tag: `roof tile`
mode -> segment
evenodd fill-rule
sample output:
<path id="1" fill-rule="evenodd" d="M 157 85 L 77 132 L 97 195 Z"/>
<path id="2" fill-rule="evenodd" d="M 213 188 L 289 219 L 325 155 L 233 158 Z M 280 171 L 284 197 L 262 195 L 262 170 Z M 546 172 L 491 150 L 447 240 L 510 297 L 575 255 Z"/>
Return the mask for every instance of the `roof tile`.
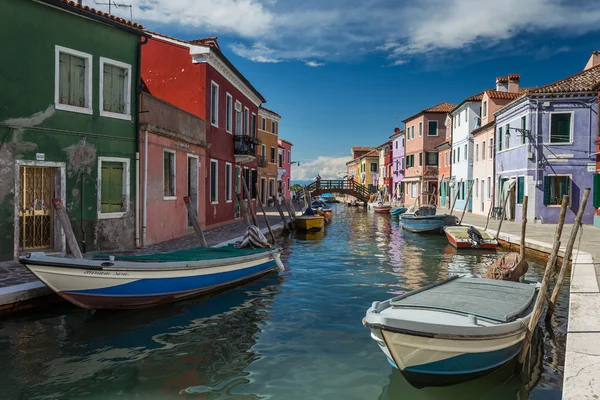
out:
<path id="1" fill-rule="evenodd" d="M 542 87 L 531 89 L 528 93 L 553 93 L 576 92 L 581 92 L 594 91 L 600 81 L 600 64 L 589 69 L 580 72 L 563 79 Z"/>
<path id="2" fill-rule="evenodd" d="M 415 118 L 425 113 L 448 113 L 452 111 L 455 107 L 457 105 L 444 102 L 443 102 L 431 107 L 423 110 L 401 121 L 405 123 L 407 123 L 406 122 Z"/>
<path id="3" fill-rule="evenodd" d="M 58 0 L 63 4 L 68 6 L 90 12 L 108 19 L 115 21 L 133 28 L 139 29 L 143 29 L 142 25 L 126 19 L 109 14 L 100 10 L 97 10 L 88 6 L 81 5 L 76 2 L 68 0 Z"/>

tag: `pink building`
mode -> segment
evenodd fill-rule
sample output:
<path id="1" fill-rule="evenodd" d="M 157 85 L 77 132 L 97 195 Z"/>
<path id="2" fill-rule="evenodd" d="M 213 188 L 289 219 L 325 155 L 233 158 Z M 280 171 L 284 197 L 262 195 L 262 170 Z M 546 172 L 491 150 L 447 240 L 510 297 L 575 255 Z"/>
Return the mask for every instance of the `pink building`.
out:
<path id="1" fill-rule="evenodd" d="M 291 173 L 291 152 L 293 144 L 290 142 L 283 139 L 278 139 L 279 148 L 278 169 L 278 192 L 282 194 L 285 198 L 290 199 Z"/>

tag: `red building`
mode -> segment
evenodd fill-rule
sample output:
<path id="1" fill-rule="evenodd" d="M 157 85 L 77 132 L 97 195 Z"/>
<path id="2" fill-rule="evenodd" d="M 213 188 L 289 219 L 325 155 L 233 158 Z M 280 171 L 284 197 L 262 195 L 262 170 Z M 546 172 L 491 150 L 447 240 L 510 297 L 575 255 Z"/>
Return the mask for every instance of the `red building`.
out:
<path id="1" fill-rule="evenodd" d="M 285 198 L 290 199 L 291 173 L 291 152 L 293 144 L 290 142 L 283 139 L 278 139 L 279 147 L 278 174 L 278 190 Z"/>
<path id="2" fill-rule="evenodd" d="M 243 172 L 254 199 L 254 185 L 257 181 L 256 149 L 259 142 L 257 136 L 257 120 L 259 105 L 267 101 L 222 53 L 215 38 L 209 38 L 186 41 L 151 32 L 152 38 L 143 46 L 141 73 L 146 89 L 149 93 L 199 117 L 206 121 L 206 135 L 209 146 L 207 156 L 199 161 L 206 172 L 202 193 L 205 197 L 206 210 L 204 217 L 206 227 L 223 224 L 239 217 L 239 210 L 236 204 L 236 194 L 240 189 L 240 177 Z"/>

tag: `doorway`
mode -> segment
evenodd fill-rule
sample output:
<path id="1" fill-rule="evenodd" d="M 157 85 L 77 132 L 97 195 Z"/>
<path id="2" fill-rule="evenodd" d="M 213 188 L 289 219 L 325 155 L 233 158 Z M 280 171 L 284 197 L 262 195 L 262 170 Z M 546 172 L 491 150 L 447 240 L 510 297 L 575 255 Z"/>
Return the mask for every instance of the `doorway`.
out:
<path id="1" fill-rule="evenodd" d="M 187 194 L 190 198 L 191 205 L 199 219 L 198 210 L 198 158 L 194 156 L 188 155 L 187 162 Z M 187 226 L 190 227 L 192 226 L 188 216 L 187 221 Z"/>
<path id="2" fill-rule="evenodd" d="M 263 204 L 268 204 L 267 201 L 266 179 L 267 178 L 261 178 L 260 195 L 261 200 Z"/>

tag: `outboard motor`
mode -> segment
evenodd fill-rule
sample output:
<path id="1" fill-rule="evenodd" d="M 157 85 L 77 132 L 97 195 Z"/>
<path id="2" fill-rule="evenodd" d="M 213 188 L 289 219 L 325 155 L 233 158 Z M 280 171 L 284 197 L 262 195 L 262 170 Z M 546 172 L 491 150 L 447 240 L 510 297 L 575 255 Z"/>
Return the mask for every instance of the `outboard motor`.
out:
<path id="1" fill-rule="evenodd" d="M 467 232 L 470 238 L 474 248 L 479 248 L 484 239 L 480 232 L 473 226 L 470 226 Z"/>

